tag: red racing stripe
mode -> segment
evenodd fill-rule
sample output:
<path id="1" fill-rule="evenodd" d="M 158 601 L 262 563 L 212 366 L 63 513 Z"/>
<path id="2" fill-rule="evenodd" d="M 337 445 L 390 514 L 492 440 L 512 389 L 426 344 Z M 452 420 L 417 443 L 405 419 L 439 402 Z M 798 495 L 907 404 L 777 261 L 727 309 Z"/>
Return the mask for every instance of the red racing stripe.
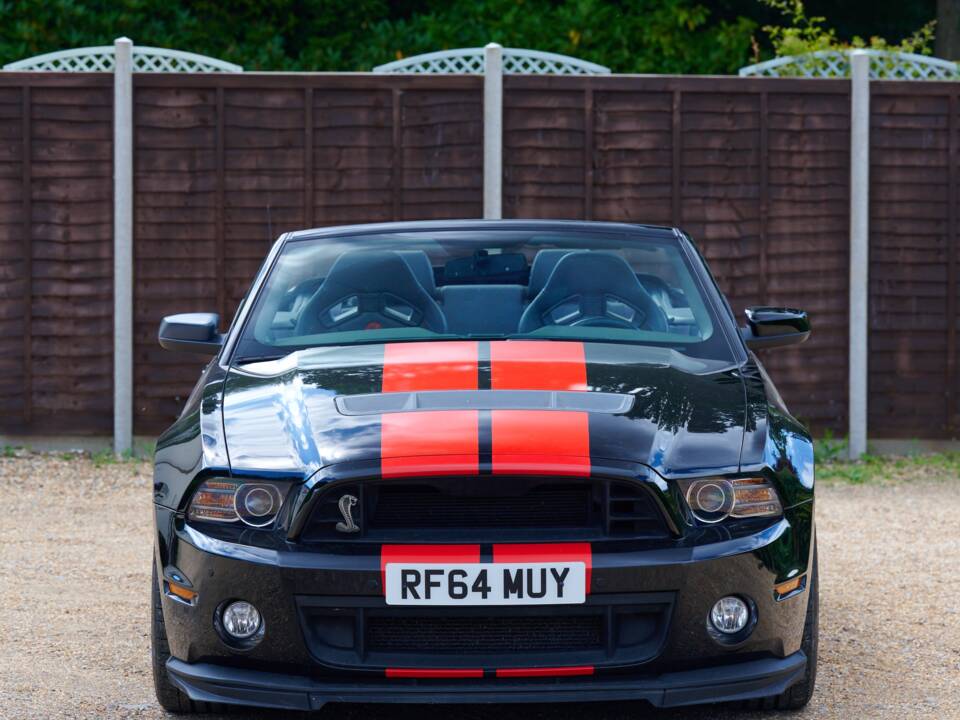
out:
<path id="1" fill-rule="evenodd" d="M 397 668 L 386 668 L 386 678 L 483 678 L 483 669 L 419 669 Z"/>
<path id="2" fill-rule="evenodd" d="M 492 465 L 494 474 L 548 474 L 586 476 L 590 473 L 589 417 L 586 413 L 559 411 L 493 411 L 492 416 Z M 495 390 L 587 390 L 585 351 L 582 342 L 532 341 L 517 340 L 490 343 L 491 369 L 491 387 Z"/>
<path id="3" fill-rule="evenodd" d="M 451 341 L 447 342 L 418 342 L 385 344 L 384 349 L 382 392 L 400 392 L 454 390 L 476 390 L 478 386 L 478 343 L 474 341 Z"/>
<path id="4" fill-rule="evenodd" d="M 386 414 L 382 415 L 381 458 L 383 477 L 401 477 L 419 475 L 457 474 L 476 474 L 479 469 L 479 417 L 477 411 L 437 411 Z M 476 390 L 478 385 L 478 343 L 474 341 L 395 343 L 384 345 L 382 392 L 406 392 L 444 390 Z"/>
<path id="5" fill-rule="evenodd" d="M 381 477 L 406 477 L 418 475 L 476 475 L 479 470 L 479 413 L 475 411 L 420 411 L 414 412 L 384 414 L 381 419 Z"/>
<path id="6" fill-rule="evenodd" d="M 510 340 L 490 343 L 491 369 L 491 387 L 495 390 L 587 390 L 585 354 L 583 343 L 579 342 Z"/>
<path id="7" fill-rule="evenodd" d="M 381 545 L 381 554 L 380 563 L 382 588 L 385 595 L 385 573 L 387 564 L 400 562 L 419 563 L 480 563 L 480 545 Z"/>
<path id="8" fill-rule="evenodd" d="M 530 677 L 555 677 L 586 676 L 594 674 L 594 666 L 571 666 L 569 667 L 537 668 L 518 668 L 496 669 L 496 677 L 501 678 Z"/>
<path id="9" fill-rule="evenodd" d="M 591 473 L 589 422 L 589 414 L 584 412 L 560 411 L 497 410 L 491 413 L 492 449 L 492 466 L 494 474 L 562 475 L 587 476 Z"/>
<path id="10" fill-rule="evenodd" d="M 591 588 L 592 566 L 592 547 L 589 542 L 582 543 L 549 543 L 527 544 L 493 544 L 493 562 L 500 563 L 575 562 L 583 562 L 585 566 L 585 594 L 590 594 Z"/>

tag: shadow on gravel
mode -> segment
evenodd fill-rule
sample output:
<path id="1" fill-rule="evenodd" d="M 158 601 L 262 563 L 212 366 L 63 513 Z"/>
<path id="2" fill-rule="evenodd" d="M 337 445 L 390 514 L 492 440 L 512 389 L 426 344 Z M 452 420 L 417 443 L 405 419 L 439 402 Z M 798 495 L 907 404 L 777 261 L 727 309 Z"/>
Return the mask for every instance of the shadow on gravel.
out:
<path id="1" fill-rule="evenodd" d="M 260 712 L 253 710 L 241 710 L 237 714 L 196 716 L 200 720 L 310 720 L 566 720 L 572 717 L 581 720 L 750 720 L 783 715 L 776 713 L 738 711 L 735 706 L 716 705 L 687 708 L 657 709 L 642 701 L 630 702 L 568 704 L 514 705 L 392 705 L 330 704 L 315 713 Z M 806 717 L 806 712 L 788 714 L 792 719 Z"/>

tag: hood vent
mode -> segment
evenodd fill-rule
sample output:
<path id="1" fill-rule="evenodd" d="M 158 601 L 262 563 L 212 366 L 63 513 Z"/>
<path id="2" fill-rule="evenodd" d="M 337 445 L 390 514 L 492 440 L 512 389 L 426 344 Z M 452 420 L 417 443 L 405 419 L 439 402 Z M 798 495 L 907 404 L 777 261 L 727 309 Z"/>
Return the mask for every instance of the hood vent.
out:
<path id="1" fill-rule="evenodd" d="M 417 411 L 456 410 L 556 410 L 616 414 L 625 414 L 633 408 L 634 396 L 630 394 L 602 392 L 514 390 L 469 390 L 465 391 L 431 391 L 342 395 L 335 398 L 336 407 L 341 414 L 349 416 Z"/>

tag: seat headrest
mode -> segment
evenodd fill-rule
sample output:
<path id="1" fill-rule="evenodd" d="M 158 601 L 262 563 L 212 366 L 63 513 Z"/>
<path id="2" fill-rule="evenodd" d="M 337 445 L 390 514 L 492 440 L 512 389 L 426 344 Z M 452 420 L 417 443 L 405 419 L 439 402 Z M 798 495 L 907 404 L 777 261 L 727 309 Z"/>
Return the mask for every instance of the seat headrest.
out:
<path id="1" fill-rule="evenodd" d="M 359 250 L 345 252 L 337 258 L 330 270 L 322 286 L 329 291 L 334 288 L 360 292 L 392 291 L 401 296 L 410 295 L 418 295 L 423 289 L 410 266 L 396 251 Z"/>
<path id="2" fill-rule="evenodd" d="M 557 294 L 570 293 L 571 287 L 580 293 L 595 293 L 640 292 L 647 295 L 630 266 L 621 256 L 612 253 L 581 251 L 572 251 L 560 258 L 556 264 L 544 287 L 548 294 Z"/>
<path id="3" fill-rule="evenodd" d="M 534 258 L 531 267 L 527 290 L 528 297 L 533 298 L 542 290 L 558 262 L 565 256 L 574 251 L 567 249 L 541 249 Z"/>
<path id="4" fill-rule="evenodd" d="M 427 255 L 423 250 L 402 250 L 396 252 L 400 255 L 409 267 L 425 290 L 433 297 L 437 298 L 437 290 L 433 268 Z"/>

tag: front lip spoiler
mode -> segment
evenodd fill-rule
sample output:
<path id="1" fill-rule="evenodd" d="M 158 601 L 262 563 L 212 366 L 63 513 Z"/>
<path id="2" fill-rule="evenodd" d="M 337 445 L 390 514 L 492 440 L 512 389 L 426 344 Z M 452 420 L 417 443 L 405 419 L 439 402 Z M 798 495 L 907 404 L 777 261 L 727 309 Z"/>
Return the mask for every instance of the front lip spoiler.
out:
<path id="1" fill-rule="evenodd" d="M 304 711 L 317 710 L 329 702 L 360 703 L 532 703 L 646 700 L 658 708 L 753 699 L 778 695 L 802 678 L 807 659 L 802 650 L 787 657 L 754 660 L 717 667 L 668 673 L 631 679 L 594 677 L 589 680 L 568 679 L 513 681 L 506 680 L 428 681 L 379 680 L 374 682 L 322 681 L 299 676 L 233 668 L 210 664 L 190 664 L 171 657 L 166 664 L 170 680 L 194 701 L 201 701 Z"/>

